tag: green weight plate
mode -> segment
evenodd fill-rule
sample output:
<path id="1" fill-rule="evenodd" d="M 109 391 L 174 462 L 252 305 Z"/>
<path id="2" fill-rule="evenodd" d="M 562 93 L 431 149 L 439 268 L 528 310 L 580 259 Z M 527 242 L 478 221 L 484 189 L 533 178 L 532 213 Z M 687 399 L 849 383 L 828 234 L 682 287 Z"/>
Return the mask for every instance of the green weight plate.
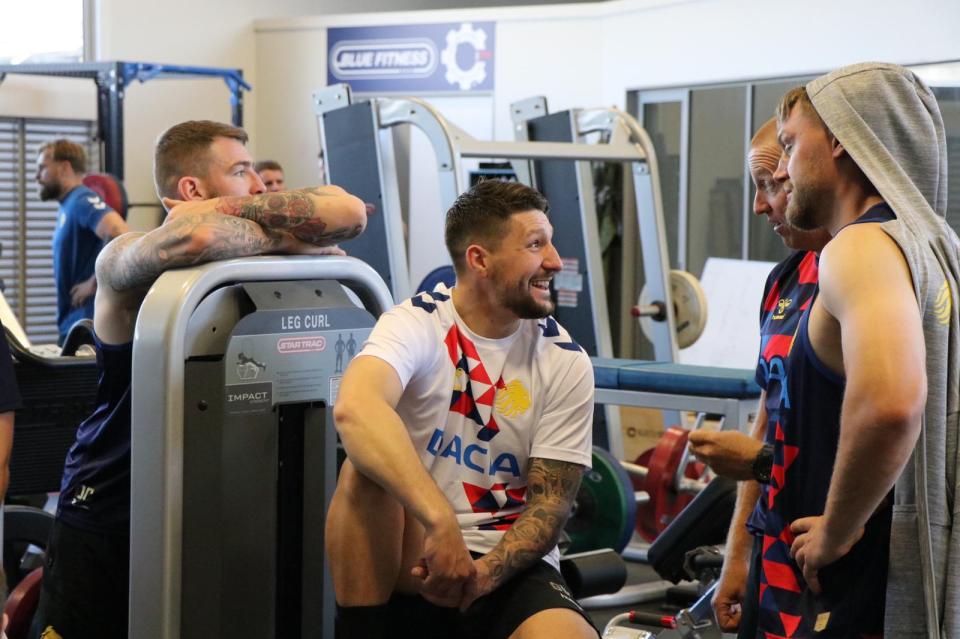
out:
<path id="1" fill-rule="evenodd" d="M 571 541 L 568 553 L 582 552 L 610 547 L 620 553 L 630 541 L 635 523 L 636 513 L 636 502 L 633 487 L 628 475 L 619 462 L 608 451 L 594 446 L 592 458 L 592 469 L 584 474 L 576 500 L 574 510 L 564 529 Z"/>

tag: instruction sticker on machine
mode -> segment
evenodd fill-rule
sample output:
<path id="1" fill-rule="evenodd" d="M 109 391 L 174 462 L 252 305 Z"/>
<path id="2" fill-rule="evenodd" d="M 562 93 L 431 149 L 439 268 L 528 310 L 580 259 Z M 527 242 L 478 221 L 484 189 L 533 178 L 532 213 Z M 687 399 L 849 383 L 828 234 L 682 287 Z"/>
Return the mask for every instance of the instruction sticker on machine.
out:
<path id="1" fill-rule="evenodd" d="M 227 415 L 269 411 L 279 404 L 306 402 L 334 402 L 340 379 L 345 369 L 370 334 L 374 320 L 364 309 L 333 309 L 290 311 L 266 311 L 250 314 L 238 323 L 230 339 L 225 356 L 225 407 Z M 304 331 L 307 327 L 320 330 Z"/>
<path id="2" fill-rule="evenodd" d="M 561 307 L 576 307 L 578 304 L 578 295 L 583 289 L 583 276 L 579 269 L 579 260 L 576 258 L 561 258 L 562 264 L 561 271 L 554 276 L 554 287 L 557 297 L 557 305 Z"/>

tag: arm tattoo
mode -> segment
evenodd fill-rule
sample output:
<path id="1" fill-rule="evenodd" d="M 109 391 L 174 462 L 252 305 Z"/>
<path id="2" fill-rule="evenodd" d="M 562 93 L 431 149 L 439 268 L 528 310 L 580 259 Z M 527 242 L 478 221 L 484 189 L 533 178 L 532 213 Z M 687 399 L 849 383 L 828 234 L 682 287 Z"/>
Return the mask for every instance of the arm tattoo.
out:
<path id="1" fill-rule="evenodd" d="M 165 271 L 172 268 L 195 265 L 218 260 L 261 254 L 276 249 L 278 240 L 269 236 L 255 223 L 239 218 L 213 213 L 183 216 L 146 234 L 127 234 L 111 242 L 103 251 L 97 265 L 97 274 L 100 285 L 107 284 L 117 292 L 148 286 Z"/>
<path id="2" fill-rule="evenodd" d="M 254 221 L 266 229 L 285 230 L 301 241 L 317 245 L 328 245 L 353 238 L 363 230 L 363 225 L 339 226 L 330 226 L 330 220 L 324 221 L 324 217 L 331 217 L 330 209 L 318 208 L 316 198 L 339 197 L 339 194 L 324 192 L 316 188 L 273 193 L 242 197 L 223 197 L 215 208 L 218 212 Z"/>
<path id="3" fill-rule="evenodd" d="M 526 506 L 521 514 L 494 549 L 485 558 L 489 564 L 495 586 L 499 586 L 518 572 L 534 564 L 555 546 L 565 525 L 578 490 L 584 467 L 578 464 L 536 457 L 531 458 L 527 476 Z"/>

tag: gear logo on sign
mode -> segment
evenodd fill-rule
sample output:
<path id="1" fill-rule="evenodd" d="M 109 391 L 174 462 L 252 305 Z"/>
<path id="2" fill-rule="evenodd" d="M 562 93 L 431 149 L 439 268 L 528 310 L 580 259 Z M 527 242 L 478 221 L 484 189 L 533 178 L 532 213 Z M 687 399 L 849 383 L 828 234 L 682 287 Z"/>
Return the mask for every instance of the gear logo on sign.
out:
<path id="1" fill-rule="evenodd" d="M 460 89 L 466 91 L 477 85 L 481 84 L 487 77 L 486 60 L 491 55 L 486 50 L 487 33 L 481 28 L 474 29 L 471 23 L 461 23 L 459 30 L 450 30 L 446 36 L 446 47 L 441 53 L 441 62 L 446 69 L 445 80 L 451 84 L 458 85 Z M 461 66 L 462 60 L 458 60 L 458 52 L 461 45 L 466 45 L 473 48 L 473 63 L 466 68 Z"/>

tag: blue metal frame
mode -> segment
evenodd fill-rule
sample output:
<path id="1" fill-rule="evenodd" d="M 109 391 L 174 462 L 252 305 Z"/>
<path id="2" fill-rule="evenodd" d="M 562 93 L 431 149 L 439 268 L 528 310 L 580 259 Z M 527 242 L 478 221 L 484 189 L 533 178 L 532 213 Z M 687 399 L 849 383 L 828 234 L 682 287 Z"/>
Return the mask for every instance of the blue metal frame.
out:
<path id="1" fill-rule="evenodd" d="M 8 65 L 0 65 L 0 83 L 9 74 L 82 78 L 93 79 L 97 86 L 98 100 L 98 138 L 103 146 L 101 169 L 116 176 L 120 180 L 124 180 L 123 153 L 123 100 L 125 87 L 135 80 L 142 83 L 159 78 L 215 77 L 223 79 L 230 92 L 231 119 L 234 126 L 242 126 L 243 114 L 243 90 L 252 91 L 251 85 L 244 80 L 242 69 L 189 66 L 139 62 L 109 61 L 105 62 Z"/>

